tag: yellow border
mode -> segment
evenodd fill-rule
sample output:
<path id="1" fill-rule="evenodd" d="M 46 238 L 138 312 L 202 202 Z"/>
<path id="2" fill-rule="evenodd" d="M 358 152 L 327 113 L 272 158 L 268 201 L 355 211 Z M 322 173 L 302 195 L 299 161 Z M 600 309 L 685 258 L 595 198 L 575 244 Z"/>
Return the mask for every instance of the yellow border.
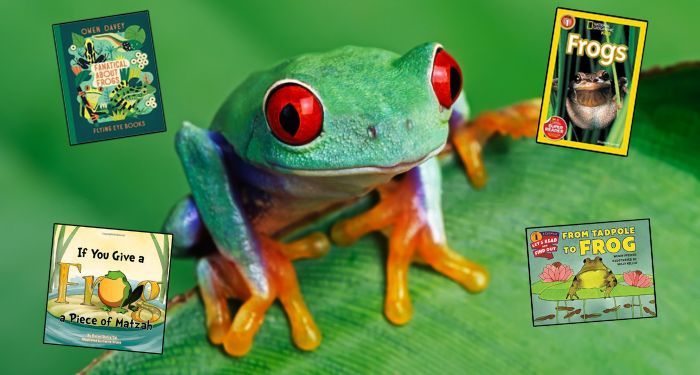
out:
<path id="1" fill-rule="evenodd" d="M 587 150 L 625 156 L 628 152 L 632 120 L 640 71 L 647 25 L 646 21 L 633 20 L 610 16 L 566 9 L 558 8 L 556 14 L 545 86 L 537 134 L 537 142 L 541 143 Z M 620 147 L 596 145 L 562 139 L 563 140 L 551 140 L 544 135 L 542 124 L 546 121 L 549 107 L 554 68 L 556 61 L 561 31 L 560 19 L 565 15 L 570 15 L 578 18 L 582 18 L 637 27 L 640 29 L 631 81 L 632 89 L 629 93 L 629 101 L 627 109 L 627 116 L 625 122 L 625 133 Z"/>

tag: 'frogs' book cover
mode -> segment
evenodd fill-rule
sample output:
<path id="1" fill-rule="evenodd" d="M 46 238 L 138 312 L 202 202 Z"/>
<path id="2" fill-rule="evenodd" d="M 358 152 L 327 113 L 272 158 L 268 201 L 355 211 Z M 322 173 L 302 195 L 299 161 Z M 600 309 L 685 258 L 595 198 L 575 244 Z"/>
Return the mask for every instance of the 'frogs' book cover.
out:
<path id="1" fill-rule="evenodd" d="M 646 219 L 527 228 L 526 237 L 528 258 L 533 325 L 537 326 L 613 320 L 656 317 L 657 313 L 652 255 L 650 221 Z"/>
<path id="2" fill-rule="evenodd" d="M 147 11 L 138 12 L 52 25 L 70 142 L 71 145 L 166 131 L 149 16 Z"/>
<path id="3" fill-rule="evenodd" d="M 632 119 L 647 26 L 647 21 L 616 17 L 567 9 L 557 8 L 537 137 L 537 143 L 542 143 L 626 156 L 629 147 Z"/>
<path id="4" fill-rule="evenodd" d="M 44 343 L 132 351 L 161 354 L 163 348 L 170 255 L 172 234 L 154 233 L 60 224 L 54 224 L 54 230 L 45 322 Z"/>

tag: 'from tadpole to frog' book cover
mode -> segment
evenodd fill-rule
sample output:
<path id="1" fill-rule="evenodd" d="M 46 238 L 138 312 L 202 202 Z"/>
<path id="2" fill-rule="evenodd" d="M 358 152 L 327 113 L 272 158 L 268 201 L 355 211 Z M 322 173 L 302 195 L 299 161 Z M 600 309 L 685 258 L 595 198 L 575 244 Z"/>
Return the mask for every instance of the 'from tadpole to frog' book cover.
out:
<path id="1" fill-rule="evenodd" d="M 166 131 L 149 15 L 147 11 L 137 12 L 52 25 L 70 143 L 72 145 Z"/>
<path id="2" fill-rule="evenodd" d="M 651 242 L 650 219 L 633 220 L 526 228 L 526 234 L 533 326 L 588 322 L 656 317 L 657 313 Z"/>
<path id="3" fill-rule="evenodd" d="M 45 322 L 44 343 L 120 350 L 162 354 L 163 345 L 172 234 L 154 233 L 61 224 L 55 224 L 54 228 Z"/>

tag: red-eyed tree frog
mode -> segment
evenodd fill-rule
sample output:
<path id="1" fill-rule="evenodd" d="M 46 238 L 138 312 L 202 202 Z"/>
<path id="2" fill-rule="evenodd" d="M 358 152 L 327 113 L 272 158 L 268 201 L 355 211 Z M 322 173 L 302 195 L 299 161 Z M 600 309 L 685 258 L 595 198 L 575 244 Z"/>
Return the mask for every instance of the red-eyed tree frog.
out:
<path id="1" fill-rule="evenodd" d="M 528 102 L 483 115 L 467 125 L 468 107 L 462 88 L 462 72 L 456 60 L 438 43 L 425 43 L 401 55 L 375 48 L 346 47 L 325 53 L 308 54 L 284 61 L 271 69 L 253 74 L 241 84 L 221 107 L 208 131 L 185 122 L 176 137 L 176 147 L 192 192 L 173 207 L 164 229 L 174 235 L 174 254 L 193 254 L 195 249 L 210 247 L 197 266 L 198 283 L 205 308 L 209 339 L 232 356 L 246 355 L 270 305 L 279 299 L 289 319 L 293 341 L 301 350 L 312 350 L 319 346 L 322 337 L 303 299 L 292 262 L 296 259 L 320 257 L 328 252 L 331 244 L 325 233 L 316 232 L 288 244 L 279 241 L 279 232 L 363 195 L 378 191 L 380 203 L 359 216 L 334 223 L 329 238 L 339 245 L 349 244 L 371 231 L 382 231 L 388 238 L 387 280 L 384 313 L 389 321 L 400 326 L 412 318 L 412 306 L 407 287 L 409 266 L 416 257 L 472 292 L 482 291 L 490 281 L 486 270 L 448 247 L 441 208 L 441 173 L 436 158 L 450 140 L 462 160 L 475 187 L 483 186 L 486 178 L 481 160 L 481 145 L 495 132 L 515 136 L 534 136 L 540 103 Z M 227 298 L 242 299 L 242 304 L 233 317 L 228 307 Z"/>

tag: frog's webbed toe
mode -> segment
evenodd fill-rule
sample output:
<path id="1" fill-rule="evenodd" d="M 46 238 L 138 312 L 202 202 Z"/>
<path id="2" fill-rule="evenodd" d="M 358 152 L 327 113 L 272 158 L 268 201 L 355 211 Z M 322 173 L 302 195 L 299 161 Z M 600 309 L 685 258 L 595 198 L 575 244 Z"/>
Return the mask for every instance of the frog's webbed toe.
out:
<path id="1" fill-rule="evenodd" d="M 406 324 L 412 318 L 412 307 L 408 289 L 408 274 L 410 263 L 419 260 L 426 263 L 439 272 L 459 283 L 471 292 L 481 291 L 487 286 L 489 277 L 484 268 L 466 259 L 448 247 L 444 233 L 438 195 L 431 194 L 436 188 L 439 193 L 440 186 L 439 181 L 426 184 L 426 179 L 435 178 L 435 170 L 438 166 L 436 160 L 429 160 L 417 171 L 411 171 L 401 180 L 392 182 L 379 188 L 380 202 L 370 210 L 355 217 L 337 222 L 331 230 L 331 237 L 337 244 L 348 245 L 369 232 L 382 231 L 389 239 L 388 261 L 386 266 L 387 284 L 384 311 L 388 320 L 397 325 Z M 439 168 L 436 176 L 439 180 Z"/>
<path id="2" fill-rule="evenodd" d="M 286 245 L 268 238 L 261 238 L 262 254 L 266 264 L 265 275 L 271 288 L 267 294 L 256 292 L 254 288 L 250 288 L 234 262 L 227 256 L 218 252 L 201 259 L 197 269 L 200 291 L 205 307 L 209 337 L 212 343 L 223 346 L 225 351 L 232 356 L 243 356 L 251 349 L 254 337 L 262 324 L 267 311 L 277 298 L 281 303 L 289 319 L 293 341 L 301 350 L 312 350 L 319 346 L 321 339 L 320 333 L 302 297 L 291 260 L 305 258 L 314 258 L 324 255 L 329 250 L 329 242 L 324 234 L 315 233 Z M 228 304 L 228 299 L 235 299 L 243 302 L 233 317 Z"/>
<path id="3" fill-rule="evenodd" d="M 537 129 L 540 107 L 540 99 L 533 99 L 495 111 L 484 112 L 464 126 L 452 126 L 451 141 L 464 165 L 472 185 L 478 188 L 485 186 L 487 177 L 482 158 L 482 150 L 484 145 L 493 134 L 498 133 L 516 138 L 522 137 L 534 137 Z"/>

